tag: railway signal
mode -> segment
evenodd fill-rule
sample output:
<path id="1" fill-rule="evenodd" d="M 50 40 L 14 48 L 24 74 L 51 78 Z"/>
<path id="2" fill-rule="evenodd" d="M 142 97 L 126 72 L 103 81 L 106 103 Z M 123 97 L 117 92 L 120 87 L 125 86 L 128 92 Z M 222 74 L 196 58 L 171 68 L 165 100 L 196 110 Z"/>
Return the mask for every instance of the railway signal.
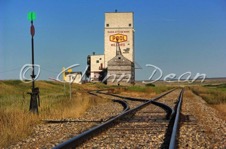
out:
<path id="1" fill-rule="evenodd" d="M 39 89 L 38 87 L 35 87 L 35 78 L 36 76 L 34 70 L 34 42 L 35 28 L 33 24 L 33 22 L 36 18 L 36 16 L 35 12 L 29 12 L 28 15 L 28 19 L 31 23 L 30 32 L 31 36 L 32 56 L 32 72 L 31 76 L 32 80 L 32 92 L 27 93 L 30 94 L 31 98 L 30 99 L 30 106 L 29 111 L 30 111 L 35 114 L 38 114 L 38 106 L 40 106 Z"/>

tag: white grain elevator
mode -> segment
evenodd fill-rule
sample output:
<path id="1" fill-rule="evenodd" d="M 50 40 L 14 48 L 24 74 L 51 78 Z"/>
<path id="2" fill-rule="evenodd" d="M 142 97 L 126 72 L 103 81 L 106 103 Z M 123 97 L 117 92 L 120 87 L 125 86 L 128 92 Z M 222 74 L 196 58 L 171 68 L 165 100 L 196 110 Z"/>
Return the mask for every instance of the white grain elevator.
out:
<path id="1" fill-rule="evenodd" d="M 104 65 L 106 69 L 107 67 L 108 72 L 108 76 L 115 75 L 117 75 L 116 80 L 120 78 L 120 74 L 125 75 L 128 81 L 126 83 L 124 78 L 123 80 L 122 78 L 122 84 L 134 84 L 135 80 L 134 56 L 134 27 L 133 12 L 116 12 L 112 13 L 105 13 L 105 19 L 104 40 L 104 53 L 105 63 Z M 120 49 L 120 53 L 123 58 L 122 60 L 116 59 L 120 57 L 119 56 L 115 54 L 117 53 L 117 49 Z M 112 83 L 112 78 L 109 78 L 107 82 L 109 84 L 118 84 L 118 82 Z M 128 75 L 129 77 L 130 80 L 128 80 Z"/>

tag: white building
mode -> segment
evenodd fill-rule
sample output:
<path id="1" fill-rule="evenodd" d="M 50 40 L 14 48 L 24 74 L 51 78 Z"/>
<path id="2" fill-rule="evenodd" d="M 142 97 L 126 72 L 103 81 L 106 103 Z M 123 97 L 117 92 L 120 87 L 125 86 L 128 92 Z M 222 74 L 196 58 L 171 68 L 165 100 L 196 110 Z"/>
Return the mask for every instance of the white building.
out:
<path id="1" fill-rule="evenodd" d="M 109 60 L 116 56 L 116 38 L 119 38 L 119 41 L 123 56 L 132 62 L 134 62 L 134 29 L 133 12 L 115 12 L 113 13 L 105 13 L 105 20 L 104 39 L 104 47 L 105 63 L 105 67 L 107 67 L 107 64 Z"/>
<path id="2" fill-rule="evenodd" d="M 92 81 L 102 81 L 108 74 L 108 64 L 110 64 L 111 65 L 109 69 L 111 74 L 109 75 L 114 75 L 114 73 L 117 73 L 117 76 L 122 75 L 119 73 L 122 73 L 130 76 L 130 81 L 128 81 L 128 84 L 133 84 L 135 79 L 134 56 L 134 29 L 133 12 L 112 12 L 110 13 L 105 13 L 104 42 L 104 55 L 95 55 L 95 54 L 87 56 L 87 63 L 90 67 L 88 69 L 86 73 L 86 76 Z M 120 56 L 116 56 L 116 47 L 120 48 Z M 107 82 L 112 82 L 112 79 L 109 81 L 111 79 L 105 81 Z M 116 59 L 118 58 L 122 58 L 120 57 L 124 58 L 121 60 Z M 112 61 L 109 63 L 110 59 Z M 126 79 L 122 80 L 123 81 Z"/>
<path id="3" fill-rule="evenodd" d="M 81 83 L 82 79 L 81 81 L 82 77 L 82 72 L 65 72 L 64 82 L 65 81 L 69 83 L 74 83 L 81 84 L 82 82 Z"/>
<path id="4" fill-rule="evenodd" d="M 104 55 L 91 55 L 90 58 L 90 80 L 93 81 L 100 81 L 100 74 L 102 71 L 104 67 Z"/>

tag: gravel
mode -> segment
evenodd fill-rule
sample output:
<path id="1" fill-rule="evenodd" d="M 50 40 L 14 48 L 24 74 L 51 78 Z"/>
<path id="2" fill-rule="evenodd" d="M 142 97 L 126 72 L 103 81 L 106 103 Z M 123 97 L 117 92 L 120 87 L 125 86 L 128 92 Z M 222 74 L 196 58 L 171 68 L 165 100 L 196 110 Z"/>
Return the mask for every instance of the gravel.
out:
<path id="1" fill-rule="evenodd" d="M 194 94 L 189 90 L 186 90 L 187 94 L 191 95 L 189 96 L 184 96 L 182 107 L 182 121 L 180 124 L 180 129 L 178 141 L 179 141 L 178 146 L 178 148 L 195 148 L 193 149 L 199 148 L 208 149 L 206 148 L 213 149 L 225 149 L 226 147 L 226 122 L 219 117 L 219 112 L 209 106 L 202 98 Z"/>

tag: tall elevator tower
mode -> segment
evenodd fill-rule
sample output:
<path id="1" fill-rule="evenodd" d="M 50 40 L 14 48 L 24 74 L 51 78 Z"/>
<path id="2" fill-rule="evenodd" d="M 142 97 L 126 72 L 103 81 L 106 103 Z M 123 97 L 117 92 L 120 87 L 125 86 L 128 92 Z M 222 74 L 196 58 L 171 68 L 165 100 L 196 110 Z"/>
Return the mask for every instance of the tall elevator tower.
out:
<path id="1" fill-rule="evenodd" d="M 115 57 L 116 55 L 116 50 L 115 52 L 116 46 L 116 38 L 121 48 L 121 52 L 123 56 L 129 60 L 134 63 L 134 29 L 133 12 L 112 12 L 110 13 L 105 13 L 105 22 L 104 41 L 104 48 L 105 62 L 104 67 L 107 68 L 108 66 L 108 61 Z"/>

